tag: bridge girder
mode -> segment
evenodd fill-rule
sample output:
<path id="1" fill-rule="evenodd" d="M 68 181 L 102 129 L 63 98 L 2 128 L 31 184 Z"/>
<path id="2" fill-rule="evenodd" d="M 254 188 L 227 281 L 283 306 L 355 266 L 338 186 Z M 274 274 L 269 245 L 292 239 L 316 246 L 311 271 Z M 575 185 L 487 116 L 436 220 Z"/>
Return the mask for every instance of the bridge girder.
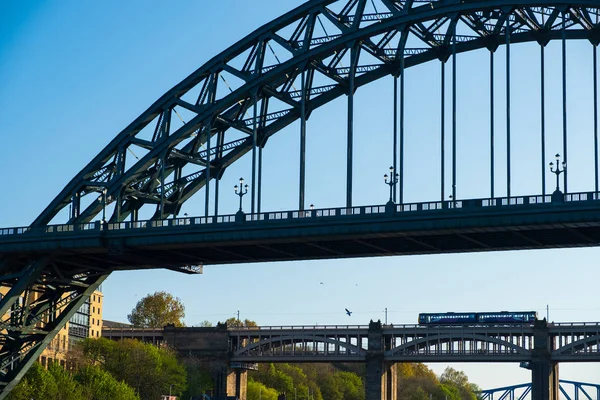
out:
<path id="1" fill-rule="evenodd" d="M 212 181 L 220 179 L 227 168 L 246 154 L 264 146 L 270 137 L 299 119 L 307 119 L 313 111 L 354 90 L 389 75 L 398 76 L 402 70 L 433 60 L 447 61 L 450 55 L 486 48 L 492 51 L 510 35 L 511 43 L 535 41 L 544 45 L 552 39 L 587 39 L 597 46 L 600 36 L 597 22 L 600 3 L 596 0 L 563 1 L 497 0 L 460 2 L 450 1 L 421 2 L 389 0 L 376 0 L 382 9 L 367 13 L 368 1 L 312 0 L 257 30 L 212 59 L 166 93 L 121 132 L 85 167 L 73 178 L 33 223 L 32 227 L 45 227 L 70 206 L 69 223 L 85 223 L 91 221 L 108 206 L 114 206 L 109 220 L 122 221 L 130 215 L 136 221 L 138 212 L 145 206 L 155 207 L 152 219 L 161 219 L 178 213 L 183 203 Z M 104 268 L 92 269 L 84 263 L 61 265 L 54 260 L 17 257 L 2 259 L 2 285 L 11 288 L 8 295 L 0 300 L 0 313 L 6 333 L 0 339 L 1 400 L 19 380 L 46 345 L 105 278 L 116 266 L 109 264 Z M 566 16 L 565 33 L 559 20 L 560 15 Z M 458 28 L 465 29 L 469 34 L 456 34 Z M 411 40 L 420 44 L 416 47 L 407 47 Z M 34 302 L 24 301 L 34 292 Z"/>
<path id="2" fill-rule="evenodd" d="M 162 219 L 178 213 L 183 203 L 212 180 L 220 179 L 225 170 L 244 155 L 266 145 L 268 138 L 300 118 L 308 118 L 311 112 L 348 93 L 350 76 L 354 77 L 355 89 L 388 75 L 398 75 L 402 68 L 409 68 L 436 59 L 447 60 L 450 55 L 486 48 L 493 52 L 505 39 L 508 28 L 511 43 L 536 41 L 544 45 L 550 40 L 562 38 L 560 15 L 566 14 L 565 34 L 567 39 L 586 39 L 597 45 L 600 34 L 596 21 L 600 4 L 596 1 L 475 1 L 463 2 L 443 1 L 422 2 L 377 0 L 381 8 L 371 13 L 365 11 L 365 1 L 313 0 L 260 28 L 214 58 L 170 90 L 120 133 L 78 174 L 34 221 L 33 226 L 47 225 L 67 206 L 72 205 L 69 222 L 89 222 L 108 205 L 114 205 L 110 221 L 122 221 L 132 213 L 135 220 L 137 212 L 147 204 L 155 208 L 152 219 Z M 420 47 L 406 47 L 411 42 L 418 42 Z M 353 47 L 356 53 L 354 59 L 348 55 Z M 307 78 L 301 86 L 303 73 Z"/>

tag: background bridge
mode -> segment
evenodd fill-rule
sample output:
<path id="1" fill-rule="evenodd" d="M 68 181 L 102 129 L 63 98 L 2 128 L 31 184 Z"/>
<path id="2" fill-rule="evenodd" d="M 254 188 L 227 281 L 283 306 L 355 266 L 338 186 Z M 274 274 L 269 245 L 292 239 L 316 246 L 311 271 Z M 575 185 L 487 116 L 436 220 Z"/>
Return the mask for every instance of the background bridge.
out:
<path id="1" fill-rule="evenodd" d="M 312 0 L 266 24 L 204 64 L 160 98 L 109 142 L 60 192 L 28 227 L 4 230 L 0 238 L 0 266 L 2 285 L 10 289 L 0 303 L 4 335 L 0 338 L 3 396 L 15 385 L 48 342 L 107 275 L 116 270 L 165 267 L 189 273 L 202 264 L 387 255 L 584 246 L 597 246 L 598 196 L 597 73 L 598 1 L 470 1 Z M 461 57 L 485 72 L 460 82 Z M 225 202 L 220 184 L 238 184 L 237 197 Z M 389 174 L 378 192 L 370 182 L 385 172 Z M 567 43 L 591 50 L 586 53 L 568 54 Z M 510 70 L 525 58 L 533 71 Z M 278 173 L 291 162 L 296 180 Z M 569 92 L 574 75 L 587 84 Z M 555 152 L 561 155 L 549 171 L 547 164 Z M 311 140 L 323 139 L 311 157 Z M 183 205 L 193 205 L 197 212 L 187 216 Z M 361 116 L 365 103 L 378 103 Z M 578 69 L 584 58 L 589 68 L 585 73 Z M 384 85 L 391 90 L 386 99 L 379 89 Z M 566 106 L 575 97 L 576 107 Z M 567 63 L 569 54 L 578 62 Z"/>
<path id="2" fill-rule="evenodd" d="M 103 336 L 115 340 L 132 338 L 156 344 L 167 343 L 183 355 L 201 358 L 218 373 L 225 364 L 235 373 L 237 392 L 228 394 L 243 397 L 245 391 L 240 388 L 244 381 L 242 377 L 247 366 L 258 363 L 339 362 L 358 362 L 367 364 L 366 380 L 367 390 L 376 390 L 378 383 L 384 393 L 394 392 L 394 364 L 398 362 L 511 362 L 532 370 L 533 385 L 520 385 L 483 391 L 485 399 L 513 399 L 517 392 L 521 399 L 530 394 L 533 388 L 555 385 L 553 389 L 567 395 L 567 389 L 558 387 L 558 361 L 587 362 L 600 360 L 600 323 L 557 323 L 548 325 L 538 320 L 535 325 L 422 326 L 418 325 L 394 326 L 371 322 L 370 326 L 276 326 L 237 328 L 228 328 L 224 325 L 213 328 L 183 328 L 167 327 L 163 329 L 103 328 Z M 597 391 L 599 385 L 574 384 L 575 398 L 591 386 Z M 541 370 L 552 370 L 551 377 L 540 375 Z"/>

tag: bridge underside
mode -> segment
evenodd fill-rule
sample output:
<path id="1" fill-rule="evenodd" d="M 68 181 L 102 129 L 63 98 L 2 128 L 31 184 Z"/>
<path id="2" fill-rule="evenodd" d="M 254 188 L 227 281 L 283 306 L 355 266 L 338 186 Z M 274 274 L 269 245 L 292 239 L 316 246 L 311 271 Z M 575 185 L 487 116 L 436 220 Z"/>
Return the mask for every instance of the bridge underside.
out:
<path id="1" fill-rule="evenodd" d="M 148 221 L 147 225 L 140 223 L 117 223 L 86 230 L 74 230 L 52 235 L 37 235 L 32 232 L 15 236 L 13 243 L 6 236 L 0 244 L 0 253 L 17 269 L 29 260 L 21 254 L 27 254 L 32 260 L 45 255 L 65 269 L 85 267 L 109 272 L 121 269 L 168 268 L 180 270 L 199 265 L 356 257 L 469 252 L 597 246 L 600 242 L 600 200 L 588 200 L 557 203 L 528 204 L 484 207 L 471 205 L 464 200 L 460 208 L 420 211 L 373 212 L 384 207 L 356 207 L 350 212 L 345 209 L 334 209 L 325 217 L 320 209 L 300 215 L 296 212 L 261 214 L 262 219 L 251 221 L 248 214 L 244 220 L 208 223 L 200 218 L 171 219 L 163 225 Z"/>

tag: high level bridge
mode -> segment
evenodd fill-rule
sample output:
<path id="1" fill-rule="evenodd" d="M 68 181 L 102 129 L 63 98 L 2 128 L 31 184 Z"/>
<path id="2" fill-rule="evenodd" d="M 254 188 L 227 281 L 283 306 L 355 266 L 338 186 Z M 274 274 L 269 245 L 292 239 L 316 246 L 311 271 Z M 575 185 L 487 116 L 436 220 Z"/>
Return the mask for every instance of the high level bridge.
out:
<path id="1" fill-rule="evenodd" d="M 358 362 L 366 364 L 366 393 L 376 392 L 385 398 L 393 398 L 397 384 L 395 365 L 400 362 L 514 362 L 532 370 L 532 384 L 527 393 L 541 390 L 540 385 L 548 385 L 558 393 L 558 362 L 600 362 L 600 323 L 548 323 L 538 320 L 535 325 L 491 325 L 457 326 L 385 325 L 372 321 L 369 326 L 276 326 L 231 328 L 221 325 L 215 328 L 184 328 L 166 327 L 162 329 L 103 328 L 102 336 L 115 340 L 130 338 L 156 343 L 166 343 L 184 355 L 210 360 L 216 382 L 223 384 L 215 389 L 223 394 L 245 398 L 245 371 L 249 365 L 268 362 L 298 363 L 303 362 Z M 543 370 L 545 378 L 539 375 Z"/>
<path id="2" fill-rule="evenodd" d="M 168 91 L 115 137 L 64 188 L 29 226 L 0 229 L 0 279 L 9 292 L 1 299 L 0 400 L 6 396 L 64 324 L 113 270 L 167 268 L 187 273 L 199 272 L 200 265 L 371 256 L 593 246 L 600 244 L 600 205 L 597 94 L 597 46 L 600 39 L 599 0 L 311 0 L 260 28 L 210 60 Z M 331 145 L 344 153 L 344 201 L 315 209 L 307 204 L 307 139 L 311 134 L 307 121 L 343 97 L 346 108 L 336 125 L 344 125 L 344 142 Z M 383 137 L 369 131 L 369 140 L 388 143 L 386 153 L 367 154 L 368 160 L 386 159 L 388 195 L 357 203 L 357 196 L 375 192 L 357 177 L 371 166 L 356 167 L 358 154 L 370 146 L 354 146 L 360 137 L 355 122 L 362 110 L 354 105 L 361 91 L 386 80 L 393 89 L 389 99 L 374 95 L 370 102 L 390 105 L 389 135 Z M 297 207 L 289 211 L 263 209 L 266 184 L 262 154 L 271 150 L 274 134 L 296 132 L 299 146 L 281 152 L 298 156 Z M 419 127 L 438 117 L 439 125 L 433 129 L 408 128 L 407 72 L 434 65 L 437 90 L 428 90 Z M 590 75 L 586 78 L 586 96 L 576 91 L 576 98 L 590 107 L 567 108 L 567 42 L 578 41 L 589 46 Z M 519 124 L 511 96 L 515 48 L 527 45 L 540 51 L 526 63 L 540 66 L 527 79 L 526 93 L 536 95 L 535 108 L 530 100 L 520 103 L 519 110 L 527 109 L 526 124 Z M 573 355 L 545 353 L 542 361 L 533 364 L 534 383 L 533 398 L 555 400 L 558 394 L 552 384 L 557 358 Z M 234 183 L 226 171 L 240 160 L 250 160 L 248 186 L 241 179 L 234 192 L 240 197 L 238 213 L 222 212 L 221 182 Z M 467 53 L 483 56 L 476 69 L 486 71 L 481 93 L 469 88 L 462 98 L 457 78 L 458 59 Z M 204 204 L 203 215 L 182 215 L 182 206 L 191 199 Z M 485 111 L 459 108 L 464 98 L 475 98 Z M 528 152 L 516 157 L 514 141 L 530 139 Z M 561 100 L 552 108 L 547 102 L 546 88 L 555 90 Z M 568 118 L 589 122 L 576 133 L 569 130 Z M 548 79 L 545 62 L 559 68 L 558 79 Z M 368 399 L 382 399 L 382 388 L 368 392 Z M 432 161 L 425 172 L 418 162 L 429 157 Z M 556 52 L 545 51 L 553 41 L 559 44 Z M 560 153 L 548 170 L 549 154 Z M 428 184 L 433 187 L 432 195 L 420 194 Z M 476 128 L 461 125 L 461 121 L 475 121 Z M 410 150 L 416 140 L 428 145 Z M 524 342 L 510 348 L 527 351 Z M 486 360 L 490 353 L 472 354 Z M 327 113 L 327 121 L 336 120 L 334 113 Z M 400 351 L 392 357 L 409 357 Z M 503 64 L 501 74 L 493 67 Z M 531 130 L 532 119 L 540 122 Z"/>

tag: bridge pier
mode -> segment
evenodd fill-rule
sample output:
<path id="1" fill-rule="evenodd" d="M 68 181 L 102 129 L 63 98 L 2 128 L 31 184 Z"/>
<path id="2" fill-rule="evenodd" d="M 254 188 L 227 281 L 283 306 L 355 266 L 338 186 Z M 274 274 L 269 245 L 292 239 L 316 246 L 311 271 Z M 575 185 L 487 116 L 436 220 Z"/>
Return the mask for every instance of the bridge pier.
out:
<path id="1" fill-rule="evenodd" d="M 534 327 L 534 348 L 530 365 L 532 373 L 532 383 L 531 390 L 532 400 L 559 400 L 559 376 L 558 363 L 551 360 L 551 351 L 547 321 L 545 319 L 541 321 L 536 321 Z"/>
<path id="2" fill-rule="evenodd" d="M 240 369 L 238 368 L 234 369 L 228 368 L 227 380 L 226 393 L 223 395 L 230 396 L 235 396 L 239 400 L 247 400 L 247 370 Z"/>
<path id="3" fill-rule="evenodd" d="M 226 324 L 218 324 L 217 327 L 199 328 L 178 328 L 171 325 L 163 328 L 163 339 L 172 348 L 176 349 L 183 356 L 201 360 L 204 367 L 211 371 L 214 384 L 213 396 L 234 396 L 241 400 L 247 400 L 247 369 L 242 365 L 233 367 L 229 360 L 229 336 Z"/>
<path id="4" fill-rule="evenodd" d="M 384 361 L 384 353 L 389 347 L 391 343 L 384 343 L 384 339 L 381 322 L 375 322 L 371 321 L 369 325 L 368 342 L 368 349 L 366 357 L 366 365 L 365 400 L 397 400 L 397 377 L 396 364 Z"/>

